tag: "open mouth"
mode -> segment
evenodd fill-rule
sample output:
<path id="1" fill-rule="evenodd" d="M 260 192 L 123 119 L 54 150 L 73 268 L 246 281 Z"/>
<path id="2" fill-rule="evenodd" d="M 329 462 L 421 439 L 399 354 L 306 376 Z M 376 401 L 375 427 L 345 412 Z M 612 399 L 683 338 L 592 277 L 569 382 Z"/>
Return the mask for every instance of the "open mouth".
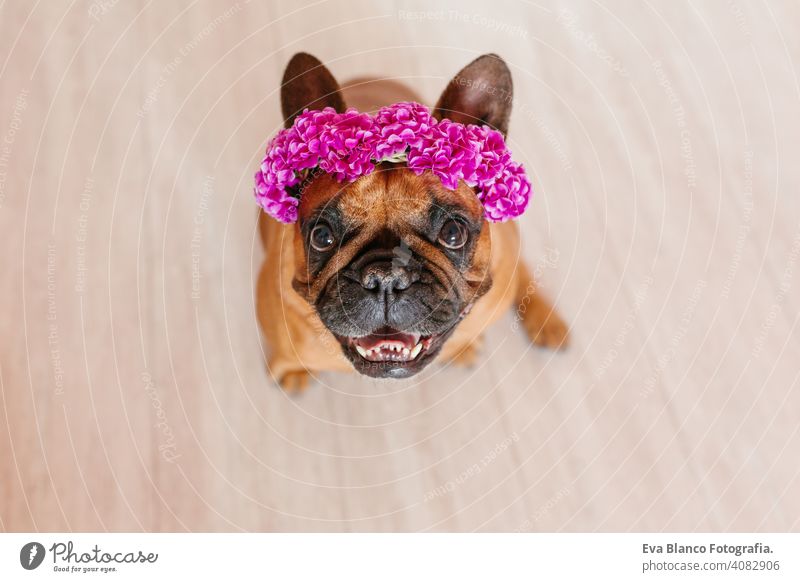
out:
<path id="1" fill-rule="evenodd" d="M 383 327 L 368 335 L 357 337 L 337 336 L 345 354 L 359 372 L 372 377 L 385 377 L 404 378 L 415 374 L 434 358 L 449 334 L 448 332 L 434 335 L 425 335 L 415 332 L 407 332 L 388 327 Z"/>
<path id="2" fill-rule="evenodd" d="M 345 354 L 357 371 L 365 375 L 378 378 L 407 378 L 417 373 L 433 361 L 456 326 L 470 310 L 471 305 L 462 311 L 453 323 L 441 332 L 429 335 L 407 330 L 402 331 L 393 327 L 383 326 L 364 336 L 345 336 L 334 334 Z"/>
<path id="3" fill-rule="evenodd" d="M 430 348 L 435 336 L 423 336 L 418 333 L 407 333 L 398 331 L 391 328 L 383 328 L 375 333 L 365 336 L 354 338 L 348 338 L 348 342 L 363 359 L 370 362 L 393 362 L 404 363 L 413 361 Z"/>

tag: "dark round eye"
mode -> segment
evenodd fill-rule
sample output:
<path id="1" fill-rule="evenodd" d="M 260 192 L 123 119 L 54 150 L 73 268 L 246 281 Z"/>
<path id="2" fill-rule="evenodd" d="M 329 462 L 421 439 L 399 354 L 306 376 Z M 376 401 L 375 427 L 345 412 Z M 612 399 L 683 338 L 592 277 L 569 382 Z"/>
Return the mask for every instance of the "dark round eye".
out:
<path id="1" fill-rule="evenodd" d="M 335 245 L 335 239 L 329 225 L 324 223 L 320 223 L 313 228 L 310 235 L 310 243 L 313 248 L 318 251 L 323 252 L 330 250 Z"/>
<path id="2" fill-rule="evenodd" d="M 460 249 L 465 245 L 468 239 L 468 232 L 466 227 L 462 222 L 455 220 L 448 220 L 441 228 L 438 238 L 438 242 L 448 249 Z"/>

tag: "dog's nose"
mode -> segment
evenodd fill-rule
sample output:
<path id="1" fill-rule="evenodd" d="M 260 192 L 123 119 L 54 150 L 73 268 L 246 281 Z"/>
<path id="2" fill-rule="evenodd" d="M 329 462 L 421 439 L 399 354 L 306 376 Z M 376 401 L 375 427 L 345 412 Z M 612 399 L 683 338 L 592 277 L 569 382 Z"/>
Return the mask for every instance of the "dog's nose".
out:
<path id="1" fill-rule="evenodd" d="M 361 272 L 361 283 L 364 288 L 382 294 L 390 294 L 405 290 L 414 282 L 413 275 L 406 269 L 396 265 L 389 261 L 376 261 L 364 267 Z"/>

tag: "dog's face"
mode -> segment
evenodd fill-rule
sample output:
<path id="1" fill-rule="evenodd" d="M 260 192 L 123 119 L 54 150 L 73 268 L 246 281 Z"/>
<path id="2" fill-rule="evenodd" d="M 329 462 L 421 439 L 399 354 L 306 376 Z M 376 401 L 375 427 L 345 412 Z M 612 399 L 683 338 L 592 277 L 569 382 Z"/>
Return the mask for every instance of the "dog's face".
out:
<path id="1" fill-rule="evenodd" d="M 329 175 L 320 173 L 303 185 L 295 230 L 295 290 L 314 306 L 321 320 L 339 342 L 345 355 L 360 373 L 374 377 L 404 378 L 417 373 L 435 359 L 444 343 L 475 302 L 491 285 L 489 269 L 491 242 L 488 224 L 483 217 L 483 207 L 472 188 L 461 182 L 455 192 L 445 188 L 433 173 L 414 174 L 403 164 L 381 163 L 374 172 L 349 184 L 341 184 Z M 433 113 L 462 122 L 489 123 L 505 133 L 510 103 L 510 73 L 499 58 L 487 55 L 471 64 L 452 80 Z M 300 54 L 291 61 L 284 78 L 282 101 L 287 127 L 304 107 L 345 109 L 338 88 L 329 72 L 311 56 Z M 503 83 L 506 103 L 499 107 L 486 86 L 486 82 Z M 474 89 L 482 79 L 484 87 L 478 95 Z"/>
<path id="2" fill-rule="evenodd" d="M 490 237 L 482 206 L 471 189 L 464 185 L 454 192 L 445 189 L 434 175 L 416 175 L 401 165 L 383 164 L 371 174 L 343 187 L 329 176 L 319 177 L 302 196 L 296 238 L 295 289 L 314 305 L 324 325 L 333 333 L 358 372 L 374 377 L 406 377 L 417 373 L 435 358 L 443 344 L 475 300 L 489 288 Z"/>

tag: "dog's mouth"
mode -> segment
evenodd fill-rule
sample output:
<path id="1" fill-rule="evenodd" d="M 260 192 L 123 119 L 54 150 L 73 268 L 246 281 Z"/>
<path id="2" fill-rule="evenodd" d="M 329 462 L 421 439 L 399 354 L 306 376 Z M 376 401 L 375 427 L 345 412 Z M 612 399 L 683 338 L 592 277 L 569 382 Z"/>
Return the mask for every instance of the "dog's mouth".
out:
<path id="1" fill-rule="evenodd" d="M 421 333 L 384 326 L 368 334 L 361 336 L 348 336 L 334 335 L 341 345 L 345 355 L 351 362 L 357 371 L 368 376 L 380 378 L 404 378 L 412 376 L 420 371 L 435 358 L 457 325 L 471 310 L 471 303 L 459 315 L 454 322 L 441 332 L 427 335 Z"/>
<path id="2" fill-rule="evenodd" d="M 418 372 L 433 359 L 452 330 L 439 334 L 425 335 L 415 332 L 401 331 L 391 327 L 383 327 L 367 335 L 355 337 L 336 336 L 341 344 L 345 354 L 359 372 L 372 377 L 383 377 L 402 378 L 412 376 Z"/>
<path id="3" fill-rule="evenodd" d="M 360 337 L 348 338 L 348 342 L 364 360 L 371 362 L 393 362 L 406 363 L 414 360 L 430 348 L 437 336 L 423 336 L 418 333 L 403 333 L 387 326 L 375 333 Z"/>

